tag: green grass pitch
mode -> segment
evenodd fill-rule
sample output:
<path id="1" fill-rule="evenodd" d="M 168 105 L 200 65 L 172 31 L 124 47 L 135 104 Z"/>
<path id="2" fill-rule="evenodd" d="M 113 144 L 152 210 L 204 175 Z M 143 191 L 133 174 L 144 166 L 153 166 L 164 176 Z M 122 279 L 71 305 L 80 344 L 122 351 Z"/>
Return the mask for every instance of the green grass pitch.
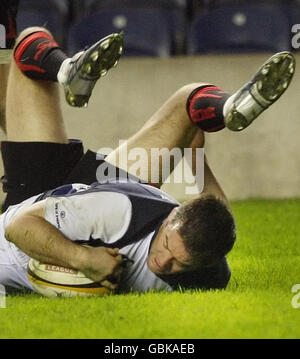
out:
<path id="1" fill-rule="evenodd" d="M 0 309 L 0 338 L 91 338 L 114 339 L 189 339 L 212 338 L 300 338 L 300 310 L 293 307 L 291 303 L 293 298 L 292 287 L 300 282 L 300 200 L 251 200 L 232 203 L 238 229 L 236 246 L 228 257 L 232 272 L 232 278 L 226 291 L 215 291 L 203 292 L 197 291 L 166 293 L 161 292 L 142 294 L 115 295 L 99 298 L 59 298 L 55 299 L 43 298 L 35 294 L 9 295 L 6 299 L 6 308 Z"/>

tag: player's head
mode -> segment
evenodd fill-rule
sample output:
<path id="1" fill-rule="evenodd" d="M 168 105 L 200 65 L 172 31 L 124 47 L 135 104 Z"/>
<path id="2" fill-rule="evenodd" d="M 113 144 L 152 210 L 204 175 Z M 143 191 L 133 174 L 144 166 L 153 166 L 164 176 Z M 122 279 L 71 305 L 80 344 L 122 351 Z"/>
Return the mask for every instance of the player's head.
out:
<path id="1" fill-rule="evenodd" d="M 150 270 L 157 274 L 162 275 L 173 274 L 193 270 L 202 267 L 208 267 L 213 265 L 223 258 L 233 247 L 235 239 L 235 224 L 233 216 L 224 204 L 219 200 L 212 196 L 204 196 L 188 202 L 174 209 L 161 226 L 151 246 L 147 262 Z"/>

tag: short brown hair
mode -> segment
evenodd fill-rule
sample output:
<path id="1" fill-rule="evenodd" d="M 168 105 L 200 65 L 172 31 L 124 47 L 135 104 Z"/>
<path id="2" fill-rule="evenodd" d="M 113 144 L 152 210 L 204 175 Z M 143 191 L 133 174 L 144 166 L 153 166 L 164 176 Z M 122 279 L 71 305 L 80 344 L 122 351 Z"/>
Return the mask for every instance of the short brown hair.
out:
<path id="1" fill-rule="evenodd" d="M 233 247 L 236 237 L 235 222 L 233 216 L 223 202 L 211 195 L 204 195 L 179 206 L 175 215 L 173 221 L 179 224 L 178 232 L 183 238 L 186 249 L 191 256 L 192 260 L 191 267 L 196 268 L 210 266 L 222 259 Z"/>

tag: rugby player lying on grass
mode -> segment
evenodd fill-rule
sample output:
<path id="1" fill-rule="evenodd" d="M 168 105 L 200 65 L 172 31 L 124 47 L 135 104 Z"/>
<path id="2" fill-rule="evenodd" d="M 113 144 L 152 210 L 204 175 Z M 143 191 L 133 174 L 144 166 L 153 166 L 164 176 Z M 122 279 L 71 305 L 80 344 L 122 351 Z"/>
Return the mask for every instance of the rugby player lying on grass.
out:
<path id="1" fill-rule="evenodd" d="M 163 183 L 163 158 L 156 173 L 141 174 L 141 184 L 128 177 L 118 159 L 136 148 L 144 148 L 151 160 L 151 148 L 192 148 L 194 154 L 196 149 L 204 147 L 204 131 L 214 132 L 227 127 L 235 132 L 244 129 L 264 110 L 282 95 L 293 76 L 295 64 L 293 56 L 287 52 L 277 54 L 267 61 L 250 82 L 232 96 L 213 85 L 200 83 L 186 85 L 177 91 L 145 124 L 141 129 L 101 162 L 93 151 L 84 152 L 81 141 L 68 140 L 65 130 L 60 108 L 58 82 L 65 87 L 67 101 L 74 106 L 81 106 L 87 103 L 98 78 L 116 63 L 122 51 L 122 36 L 118 34 L 109 35 L 84 52 L 69 60 L 46 29 L 30 28 L 23 31 L 17 40 L 8 79 L 6 106 L 6 125 L 7 141 L 3 141 L 1 147 L 5 171 L 4 186 L 7 195 L 0 221 L 0 283 L 8 286 L 32 288 L 25 271 L 30 257 L 46 263 L 77 269 L 93 280 L 111 289 L 145 291 L 152 289 L 172 290 L 179 287 L 208 289 L 225 288 L 230 278 L 230 272 L 225 256 L 233 247 L 235 239 L 235 225 L 229 202 L 205 160 L 204 169 L 204 187 L 198 198 L 181 205 L 159 188 Z M 96 174 L 100 164 L 116 169 L 116 178 L 97 183 Z M 122 254 L 132 261 L 131 265 L 123 267 Z M 153 178 L 159 178 L 155 186 L 146 184 Z M 194 155 L 192 166 L 194 174 L 196 166 Z M 128 158 L 128 168 L 135 162 Z"/>

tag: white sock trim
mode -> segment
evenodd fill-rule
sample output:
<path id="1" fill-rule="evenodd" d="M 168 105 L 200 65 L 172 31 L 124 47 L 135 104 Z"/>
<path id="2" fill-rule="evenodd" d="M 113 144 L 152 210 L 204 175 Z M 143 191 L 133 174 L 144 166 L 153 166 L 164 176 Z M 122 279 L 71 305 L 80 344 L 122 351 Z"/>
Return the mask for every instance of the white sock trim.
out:
<path id="1" fill-rule="evenodd" d="M 223 107 L 223 116 L 226 117 L 226 116 L 230 110 L 233 102 L 236 95 L 237 94 L 234 94 L 228 98 L 225 103 Z"/>
<path id="2" fill-rule="evenodd" d="M 64 84 L 67 80 L 68 79 L 68 75 L 70 67 L 71 58 L 68 58 L 64 60 L 63 63 L 62 63 L 57 75 L 57 79 L 60 84 Z"/>
<path id="3" fill-rule="evenodd" d="M 72 58 L 68 58 L 63 61 L 57 75 L 57 79 L 60 84 L 65 84 L 67 81 L 69 72 L 71 67 L 71 63 L 76 61 L 82 54 L 85 51 L 83 51 L 76 53 Z"/>

